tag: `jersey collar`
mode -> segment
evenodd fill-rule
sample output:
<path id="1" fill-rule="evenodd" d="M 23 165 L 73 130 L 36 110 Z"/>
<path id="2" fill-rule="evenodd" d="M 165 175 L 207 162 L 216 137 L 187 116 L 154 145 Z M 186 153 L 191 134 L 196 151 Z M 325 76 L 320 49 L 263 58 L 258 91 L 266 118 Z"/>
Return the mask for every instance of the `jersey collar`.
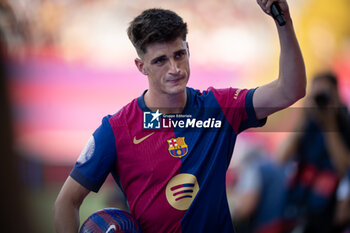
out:
<path id="1" fill-rule="evenodd" d="M 181 114 L 186 114 L 188 112 L 191 105 L 192 99 L 191 91 L 193 91 L 192 88 L 186 87 L 186 89 L 187 99 L 186 104 Z M 151 111 L 146 105 L 144 101 L 144 96 L 148 89 L 146 89 L 142 94 L 142 95 L 138 97 L 137 101 L 138 105 L 143 112 L 151 112 Z"/>

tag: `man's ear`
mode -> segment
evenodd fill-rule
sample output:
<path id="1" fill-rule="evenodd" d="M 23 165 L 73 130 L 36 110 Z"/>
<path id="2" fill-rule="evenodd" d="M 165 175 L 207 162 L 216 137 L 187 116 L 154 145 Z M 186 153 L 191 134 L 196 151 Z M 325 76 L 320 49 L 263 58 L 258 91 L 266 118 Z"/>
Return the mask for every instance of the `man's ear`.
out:
<path id="1" fill-rule="evenodd" d="M 187 54 L 187 56 L 190 57 L 189 45 L 187 41 L 184 43 L 186 43 L 186 47 L 187 49 L 186 48 Z"/>
<path id="2" fill-rule="evenodd" d="M 140 58 L 136 58 L 135 60 L 135 64 L 140 72 L 145 75 L 149 75 L 148 74 L 145 69 L 144 67 L 144 63 L 143 62 Z"/>

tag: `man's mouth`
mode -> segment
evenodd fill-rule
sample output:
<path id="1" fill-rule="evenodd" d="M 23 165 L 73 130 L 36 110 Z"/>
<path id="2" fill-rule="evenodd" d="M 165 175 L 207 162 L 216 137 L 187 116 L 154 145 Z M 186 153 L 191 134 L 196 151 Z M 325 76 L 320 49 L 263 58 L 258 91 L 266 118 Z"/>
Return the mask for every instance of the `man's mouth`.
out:
<path id="1" fill-rule="evenodd" d="M 167 79 L 167 82 L 173 83 L 177 83 L 178 82 L 184 78 L 183 76 L 177 76 L 179 77 L 175 77 Z"/>

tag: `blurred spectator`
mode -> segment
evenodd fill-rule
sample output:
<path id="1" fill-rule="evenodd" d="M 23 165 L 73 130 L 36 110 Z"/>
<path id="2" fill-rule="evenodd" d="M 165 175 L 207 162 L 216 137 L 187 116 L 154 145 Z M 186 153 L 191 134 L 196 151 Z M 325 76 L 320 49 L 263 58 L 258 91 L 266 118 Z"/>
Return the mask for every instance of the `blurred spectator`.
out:
<path id="1" fill-rule="evenodd" d="M 286 187 L 285 177 L 281 168 L 258 149 L 253 149 L 245 154 L 239 165 L 239 179 L 234 189 L 234 193 L 236 200 L 233 209 L 233 218 L 235 223 L 235 227 L 238 233 L 278 233 L 283 232 L 283 211 L 285 203 Z"/>
<path id="2" fill-rule="evenodd" d="M 3 48 L 2 46 L 3 51 L 6 51 L 6 56 L 18 56 L 23 55 L 23 51 L 25 46 L 25 42 L 29 41 L 29 31 L 28 22 L 25 20 L 21 20 L 16 16 L 18 16 L 18 12 L 12 8 L 11 2 L 9 2 L 4 0 L 0 2 L 0 26 L 1 30 L 0 31 L 0 38 Z"/>
<path id="3" fill-rule="evenodd" d="M 344 229 L 345 227 L 344 233 L 349 233 L 350 231 L 350 169 L 349 169 L 347 174 L 341 181 L 338 188 L 337 193 L 337 203 L 335 215 L 335 223 L 340 229 Z"/>
<path id="4" fill-rule="evenodd" d="M 314 78 L 311 87 L 311 91 L 306 99 L 304 113 L 297 128 L 298 132 L 291 135 L 281 155 L 281 161 L 286 162 L 293 158 L 296 163 L 295 172 L 291 181 L 288 194 L 288 207 L 286 211 L 287 216 L 294 222 L 298 231 L 307 233 L 312 232 L 323 233 L 338 232 L 334 225 L 334 212 L 336 204 L 336 192 L 339 181 L 345 174 L 349 166 L 350 146 L 350 118 L 347 109 L 340 99 L 338 91 L 338 84 L 336 76 L 332 73 L 321 73 Z"/>

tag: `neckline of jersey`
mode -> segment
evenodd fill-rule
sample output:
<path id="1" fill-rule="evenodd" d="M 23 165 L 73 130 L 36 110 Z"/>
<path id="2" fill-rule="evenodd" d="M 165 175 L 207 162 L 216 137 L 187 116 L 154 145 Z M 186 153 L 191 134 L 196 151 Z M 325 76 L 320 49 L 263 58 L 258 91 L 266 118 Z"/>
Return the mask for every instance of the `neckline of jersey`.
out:
<path id="1" fill-rule="evenodd" d="M 186 86 L 186 91 L 187 99 L 186 104 L 182 112 L 177 114 L 184 114 L 188 113 L 192 101 L 191 88 L 187 87 Z M 144 96 L 148 89 L 146 89 L 142 94 L 142 95 L 138 97 L 137 101 L 138 105 L 143 112 L 152 112 L 146 105 L 144 101 Z"/>

